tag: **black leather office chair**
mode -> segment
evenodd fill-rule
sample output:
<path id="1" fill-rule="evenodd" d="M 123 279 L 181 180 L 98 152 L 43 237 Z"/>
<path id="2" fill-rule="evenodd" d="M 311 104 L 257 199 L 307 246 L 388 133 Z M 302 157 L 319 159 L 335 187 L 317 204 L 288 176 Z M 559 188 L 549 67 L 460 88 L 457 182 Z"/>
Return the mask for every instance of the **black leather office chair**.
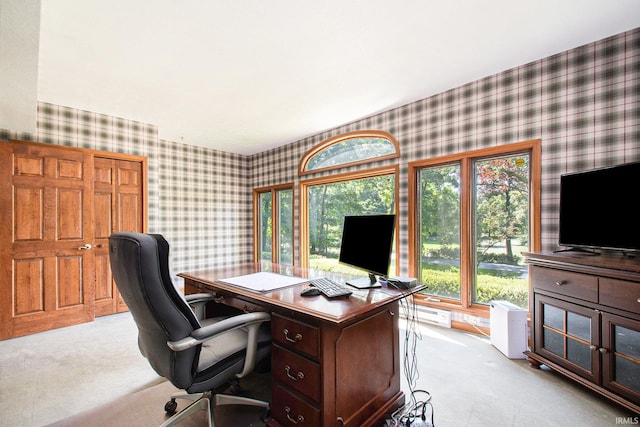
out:
<path id="1" fill-rule="evenodd" d="M 196 401 L 188 407 L 168 420 L 162 425 L 172 425 L 204 407 L 209 412 L 210 425 L 214 424 L 213 417 L 215 405 L 242 404 L 262 407 L 269 412 L 269 403 L 240 396 L 218 394 L 215 390 L 245 376 L 253 370 L 255 364 L 270 354 L 269 314 L 261 312 L 253 313 L 238 312 L 234 315 L 209 319 L 198 318 L 195 313 L 204 315 L 204 305 L 213 298 L 210 294 L 200 294 L 183 296 L 176 289 L 171 279 L 169 267 L 169 243 L 160 235 L 126 232 L 119 232 L 111 235 L 109 239 L 110 266 L 117 286 L 133 317 L 138 329 L 138 345 L 141 352 L 156 372 L 167 379 L 175 386 L 186 391 L 188 395 L 172 397 L 164 409 L 169 413 L 174 413 L 176 409 L 175 397 L 185 397 Z"/>

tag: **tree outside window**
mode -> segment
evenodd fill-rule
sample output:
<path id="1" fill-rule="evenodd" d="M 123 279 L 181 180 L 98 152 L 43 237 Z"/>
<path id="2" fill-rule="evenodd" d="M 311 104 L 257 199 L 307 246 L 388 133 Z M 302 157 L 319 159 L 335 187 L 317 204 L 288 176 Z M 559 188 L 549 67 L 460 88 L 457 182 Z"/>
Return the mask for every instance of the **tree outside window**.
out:
<path id="1" fill-rule="evenodd" d="M 539 250 L 539 237 L 534 234 L 534 225 L 539 223 L 539 195 L 531 191 L 540 176 L 533 171 L 539 170 L 539 140 L 494 148 L 412 163 L 410 173 L 415 181 L 415 198 L 410 200 L 410 205 L 415 207 L 416 223 L 409 238 L 416 254 L 410 254 L 410 262 L 422 282 L 428 286 L 426 293 L 435 301 L 459 305 L 465 308 L 486 306 L 493 300 L 507 300 L 523 308 L 528 308 L 528 277 L 523 252 Z"/>
<path id="2" fill-rule="evenodd" d="M 395 175 L 384 175 L 374 177 L 305 185 L 307 193 L 308 219 L 308 266 L 312 268 L 327 271 L 337 271 L 358 274 L 363 273 L 338 263 L 344 219 L 347 215 L 387 214 L 395 212 Z"/>

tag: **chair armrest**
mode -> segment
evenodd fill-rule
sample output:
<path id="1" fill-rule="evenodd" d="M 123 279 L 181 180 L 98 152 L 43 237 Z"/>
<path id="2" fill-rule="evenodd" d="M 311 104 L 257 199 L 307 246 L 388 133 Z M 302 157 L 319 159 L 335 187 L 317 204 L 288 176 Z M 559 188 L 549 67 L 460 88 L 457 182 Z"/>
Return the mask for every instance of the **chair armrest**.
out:
<path id="1" fill-rule="evenodd" d="M 187 349 L 192 348 L 214 337 L 235 329 L 245 327 L 249 328 L 250 334 L 252 329 L 257 329 L 261 323 L 270 320 L 270 315 L 265 312 L 254 312 L 230 317 L 220 321 L 192 331 L 191 335 L 180 340 L 176 341 L 168 341 L 167 344 L 173 351 L 183 351 Z M 249 337 L 249 340 L 255 339 L 257 346 L 257 334 L 256 337 Z"/>
<path id="2" fill-rule="evenodd" d="M 194 294 L 189 294 L 185 295 L 185 300 L 190 304 L 192 304 L 202 302 L 207 302 L 212 300 L 216 297 L 215 296 L 214 294 L 206 293 L 198 293 Z"/>
<path id="3" fill-rule="evenodd" d="M 200 320 L 204 319 L 206 313 L 205 312 L 206 305 L 209 301 L 213 301 L 215 297 L 215 294 L 203 293 L 198 293 L 194 294 L 189 294 L 184 296 L 185 300 L 192 308 L 197 319 Z"/>

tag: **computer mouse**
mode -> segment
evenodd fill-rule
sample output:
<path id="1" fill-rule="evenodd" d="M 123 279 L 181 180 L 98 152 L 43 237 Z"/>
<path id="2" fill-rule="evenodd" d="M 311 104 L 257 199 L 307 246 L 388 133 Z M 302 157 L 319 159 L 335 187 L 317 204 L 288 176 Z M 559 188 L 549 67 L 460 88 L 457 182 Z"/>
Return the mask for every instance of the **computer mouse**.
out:
<path id="1" fill-rule="evenodd" d="M 316 296 L 321 294 L 321 291 L 317 288 L 313 287 L 309 287 L 300 292 L 301 297 L 302 296 Z"/>

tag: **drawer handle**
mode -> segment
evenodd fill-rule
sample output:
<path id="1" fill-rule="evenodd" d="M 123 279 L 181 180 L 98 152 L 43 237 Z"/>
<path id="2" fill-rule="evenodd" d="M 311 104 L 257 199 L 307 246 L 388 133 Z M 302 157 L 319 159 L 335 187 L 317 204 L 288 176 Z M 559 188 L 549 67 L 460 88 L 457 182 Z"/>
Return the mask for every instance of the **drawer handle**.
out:
<path id="1" fill-rule="evenodd" d="M 284 334 L 285 338 L 287 341 L 295 343 L 295 342 L 300 341 L 304 338 L 302 336 L 300 333 L 296 334 L 294 338 L 290 338 L 288 335 L 289 332 L 288 329 L 284 329 Z"/>
<path id="2" fill-rule="evenodd" d="M 286 374 L 291 380 L 296 381 L 300 380 L 304 378 L 304 374 L 300 371 L 295 376 L 291 375 L 290 370 L 291 370 L 290 366 L 286 365 L 285 370 Z"/>
<path id="3" fill-rule="evenodd" d="M 285 408 L 286 415 L 288 419 L 291 423 L 296 424 L 303 422 L 304 422 L 304 418 L 302 415 L 298 415 L 297 418 L 297 419 L 292 418 L 290 415 L 291 408 L 287 406 Z"/>
<path id="4" fill-rule="evenodd" d="M 562 286 L 567 284 L 568 282 L 565 280 L 560 280 L 555 282 L 555 284 L 558 286 Z"/>

